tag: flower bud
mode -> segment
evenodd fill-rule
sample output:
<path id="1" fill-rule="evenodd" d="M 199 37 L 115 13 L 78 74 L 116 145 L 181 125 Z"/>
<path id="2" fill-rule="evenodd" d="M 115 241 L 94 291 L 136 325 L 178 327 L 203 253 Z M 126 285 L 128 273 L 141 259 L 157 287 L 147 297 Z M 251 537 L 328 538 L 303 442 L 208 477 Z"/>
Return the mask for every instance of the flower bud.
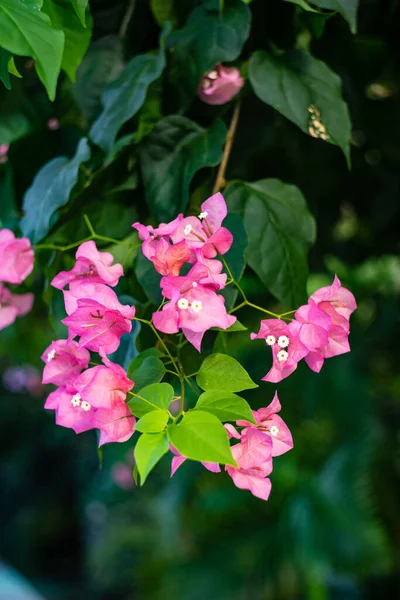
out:
<path id="1" fill-rule="evenodd" d="M 197 94 L 201 100 L 207 104 L 214 105 L 220 105 L 227 102 L 238 93 L 244 84 L 244 81 L 238 69 L 234 67 L 225 67 L 219 63 L 201 78 L 198 89 Z"/>

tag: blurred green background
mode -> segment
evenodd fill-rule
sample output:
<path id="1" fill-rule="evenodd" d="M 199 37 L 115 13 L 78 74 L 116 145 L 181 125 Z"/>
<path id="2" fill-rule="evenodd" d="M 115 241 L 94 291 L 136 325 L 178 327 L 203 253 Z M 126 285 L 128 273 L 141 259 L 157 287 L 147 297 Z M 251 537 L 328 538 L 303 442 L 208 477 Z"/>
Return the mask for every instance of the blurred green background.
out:
<path id="1" fill-rule="evenodd" d="M 352 318 L 351 353 L 327 361 L 318 376 L 302 364 L 291 377 L 278 385 L 283 417 L 293 432 L 294 450 L 274 461 L 271 499 L 265 503 L 234 487 L 228 476 L 213 474 L 188 461 L 170 481 L 168 459 L 161 461 L 142 489 L 132 484 L 132 443 L 105 447 L 101 470 L 93 431 L 79 435 L 54 425 L 53 415 L 42 410 L 46 392 L 37 381 L 41 353 L 54 336 L 48 321 L 47 306 L 39 297 L 45 286 L 40 273 L 31 278 L 38 295 L 35 312 L 0 333 L 1 408 L 0 431 L 0 530 L 0 558 L 23 574 L 47 600 L 203 600 L 357 599 L 400 598 L 400 404 L 399 293 L 400 95 L 399 50 L 400 2 L 396 0 L 362 0 L 359 13 L 358 35 L 354 37 L 340 16 L 327 20 L 323 37 L 312 41 L 311 52 L 341 75 L 353 122 L 351 172 L 337 147 L 316 142 L 255 97 L 244 98 L 240 123 L 227 173 L 230 179 L 276 177 L 300 187 L 318 224 L 318 239 L 310 254 L 309 291 L 331 282 L 334 272 L 357 297 L 359 308 Z M 30 124 L 23 137 L 11 145 L 8 164 L 0 165 L 1 205 L 15 200 L 17 208 L 37 169 L 54 155 L 73 152 L 82 124 L 75 93 L 68 81 L 62 83 L 54 106 L 50 104 L 27 64 L 17 61 L 25 76 L 10 92 L 0 90 L 1 128 L 17 106 Z M 114 236 L 117 216 L 122 214 L 129 227 L 142 203 L 141 189 L 96 198 L 100 234 Z M 273 29 L 274 22 L 300 18 L 292 5 L 276 0 L 254 2 L 254 36 L 266 35 L 282 47 L 291 43 L 286 37 L 291 28 Z M 249 344 L 247 331 L 230 335 L 229 348 L 256 381 L 268 371 L 270 358 L 262 342 Z M 135 53 L 156 46 L 157 32 L 147 2 L 138 2 L 129 37 Z M 96 39 L 117 31 L 125 3 L 97 1 L 91 2 Z M 245 274 L 244 287 L 258 305 L 274 305 L 255 275 Z M 269 404 L 276 386 L 266 383 L 245 395 L 254 409 Z M 188 115 L 197 122 L 207 123 L 214 110 L 195 101 Z M 244 310 L 240 318 L 252 332 L 258 326 L 259 316 Z M 62 126 L 54 131 L 48 129 L 48 119 L 57 118 Z M 0 582 L 0 599 L 13 600 L 3 592 Z"/>

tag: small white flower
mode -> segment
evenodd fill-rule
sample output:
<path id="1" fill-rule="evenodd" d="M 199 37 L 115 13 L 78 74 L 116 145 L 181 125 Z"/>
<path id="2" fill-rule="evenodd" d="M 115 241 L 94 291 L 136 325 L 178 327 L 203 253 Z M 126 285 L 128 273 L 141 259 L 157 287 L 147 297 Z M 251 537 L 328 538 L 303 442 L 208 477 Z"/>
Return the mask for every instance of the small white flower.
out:
<path id="1" fill-rule="evenodd" d="M 54 349 L 52 349 L 47 355 L 47 362 L 49 362 L 54 359 L 56 354 L 56 350 Z"/>
<path id="2" fill-rule="evenodd" d="M 191 303 L 191 307 L 196 313 L 200 312 L 203 308 L 202 302 L 199 300 L 195 300 Z"/>
<path id="3" fill-rule="evenodd" d="M 193 229 L 191 224 L 187 224 L 184 229 L 184 233 L 185 235 L 189 235 L 191 233 L 192 229 Z"/>
<path id="4" fill-rule="evenodd" d="M 270 429 L 270 434 L 275 437 L 279 432 L 279 428 L 277 426 L 273 425 Z"/>
<path id="5" fill-rule="evenodd" d="M 81 404 L 81 397 L 79 393 L 78 393 L 74 395 L 71 400 L 71 404 L 75 407 L 79 407 Z"/>
<path id="6" fill-rule="evenodd" d="M 82 401 L 81 404 L 81 408 L 86 412 L 91 410 L 91 406 L 90 403 L 86 402 L 87 401 Z"/>
<path id="7" fill-rule="evenodd" d="M 189 304 L 187 299 L 185 298 L 180 298 L 177 304 L 179 309 L 188 309 Z"/>
<path id="8" fill-rule="evenodd" d="M 272 346 L 276 343 L 276 338 L 272 335 L 268 335 L 266 339 L 266 343 L 267 345 Z"/>
<path id="9" fill-rule="evenodd" d="M 278 345 L 282 348 L 286 348 L 289 344 L 289 339 L 287 336 L 283 335 L 278 338 Z"/>
<path id="10" fill-rule="evenodd" d="M 284 350 L 280 350 L 277 355 L 278 361 L 283 362 L 281 361 L 286 361 L 288 357 L 288 352 Z"/>
<path id="11" fill-rule="evenodd" d="M 213 80 L 217 79 L 219 75 L 217 70 L 213 69 L 215 70 L 210 71 L 207 75 L 208 78 Z"/>
<path id="12" fill-rule="evenodd" d="M 208 214 L 209 213 L 205 211 L 200 213 L 198 218 L 201 220 L 207 218 Z"/>
<path id="13" fill-rule="evenodd" d="M 192 286 L 193 288 L 197 287 L 198 283 L 197 285 L 197 282 L 193 282 Z"/>

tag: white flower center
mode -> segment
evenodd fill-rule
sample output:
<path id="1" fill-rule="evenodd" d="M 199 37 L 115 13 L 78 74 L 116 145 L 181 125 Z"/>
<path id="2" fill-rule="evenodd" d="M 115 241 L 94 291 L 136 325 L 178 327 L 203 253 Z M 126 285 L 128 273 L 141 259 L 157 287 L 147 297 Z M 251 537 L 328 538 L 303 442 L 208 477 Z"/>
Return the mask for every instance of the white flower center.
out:
<path id="1" fill-rule="evenodd" d="M 192 287 L 195 287 L 193 288 L 197 287 L 198 284 L 195 282 L 193 282 Z"/>
<path id="2" fill-rule="evenodd" d="M 287 336 L 283 335 L 278 338 L 278 345 L 282 348 L 286 348 L 289 344 L 289 339 Z"/>
<path id="3" fill-rule="evenodd" d="M 213 69 L 215 70 L 210 71 L 207 75 L 208 78 L 213 80 L 217 79 L 219 75 L 217 70 Z"/>
<path id="4" fill-rule="evenodd" d="M 49 362 L 54 359 L 56 354 L 56 350 L 54 349 L 52 349 L 47 355 L 47 362 Z"/>
<path id="5" fill-rule="evenodd" d="M 270 429 L 270 433 L 272 436 L 276 436 L 279 432 L 279 428 L 277 426 L 273 425 Z"/>
<path id="6" fill-rule="evenodd" d="M 268 335 L 266 339 L 266 343 L 267 345 L 272 346 L 276 343 L 276 338 L 272 335 Z"/>
<path id="7" fill-rule="evenodd" d="M 207 218 L 208 214 L 209 213 L 205 211 L 200 213 L 198 218 L 201 220 Z"/>
<path id="8" fill-rule="evenodd" d="M 91 410 L 91 406 L 90 403 L 86 402 L 87 401 L 82 401 L 81 404 L 81 408 L 86 412 Z"/>
<path id="9" fill-rule="evenodd" d="M 81 404 L 81 397 L 79 393 L 78 393 L 74 395 L 71 400 L 71 404 L 75 407 L 79 407 Z"/>
<path id="10" fill-rule="evenodd" d="M 286 361 L 288 357 L 288 352 L 284 350 L 280 350 L 277 355 L 278 361 L 283 362 L 281 361 Z"/>
<path id="11" fill-rule="evenodd" d="M 194 300 L 191 304 L 191 308 L 197 313 L 201 311 L 203 308 L 202 302 L 199 300 Z"/>
<path id="12" fill-rule="evenodd" d="M 191 233 L 192 229 L 193 229 L 191 224 L 187 224 L 184 229 L 184 233 L 185 235 L 189 235 Z"/>
<path id="13" fill-rule="evenodd" d="M 179 309 L 188 309 L 189 304 L 187 299 L 185 298 L 180 298 L 177 304 Z"/>

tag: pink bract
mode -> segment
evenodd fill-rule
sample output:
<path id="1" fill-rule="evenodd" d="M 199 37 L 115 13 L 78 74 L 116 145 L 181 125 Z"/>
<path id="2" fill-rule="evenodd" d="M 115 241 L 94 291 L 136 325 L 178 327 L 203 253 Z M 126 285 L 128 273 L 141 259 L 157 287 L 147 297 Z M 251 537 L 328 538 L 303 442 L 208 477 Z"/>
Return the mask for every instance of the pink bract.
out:
<path id="1" fill-rule="evenodd" d="M 1 330 L 15 322 L 17 317 L 26 315 L 32 308 L 34 299 L 34 295 L 32 293 L 22 294 L 13 294 L 4 286 L 0 282 L 0 330 Z"/>
<path id="2" fill-rule="evenodd" d="M 357 307 L 356 301 L 354 295 L 347 289 L 342 286 L 339 278 L 335 275 L 334 281 L 332 285 L 321 288 L 317 290 L 311 295 L 309 300 L 311 300 L 318 304 L 322 302 L 329 302 L 339 315 L 341 315 L 349 321 L 350 316 Z"/>
<path id="3" fill-rule="evenodd" d="M 69 380 L 74 379 L 78 376 L 83 369 L 87 368 L 90 360 L 90 354 L 87 349 L 83 348 L 79 349 L 77 341 L 69 340 L 62 340 L 53 341 L 50 345 L 44 352 L 41 358 L 46 363 L 44 368 L 42 382 L 44 384 L 52 383 L 59 386 L 67 384 Z"/>
<path id="4" fill-rule="evenodd" d="M 5 282 L 13 284 L 21 284 L 28 276 L 32 272 L 34 264 L 34 252 L 31 246 L 30 240 L 26 238 L 17 239 L 12 231 L 5 229 L 0 229 L 0 282 Z"/>
<path id="5" fill-rule="evenodd" d="M 171 472 L 170 477 L 172 477 L 180 466 L 188 459 L 180 454 L 178 450 L 174 446 L 170 445 L 170 451 L 175 455 L 172 459 L 171 466 Z M 208 462 L 202 462 L 201 463 L 205 468 L 211 472 L 216 473 L 222 471 L 218 463 Z"/>
<path id="6" fill-rule="evenodd" d="M 212 105 L 220 105 L 225 103 L 232 99 L 240 90 L 244 86 L 244 81 L 236 67 L 225 67 L 219 62 L 215 67 L 201 78 L 197 92 L 197 94 L 204 103 Z"/>
<path id="7" fill-rule="evenodd" d="M 106 364 L 93 367 L 85 371 L 74 381 L 74 385 L 83 399 L 95 407 L 109 409 L 120 403 L 124 402 L 126 398 L 127 392 L 131 390 L 134 385 L 133 381 L 127 378 L 125 370 L 119 365 L 111 362 L 105 357 L 103 359 Z"/>

